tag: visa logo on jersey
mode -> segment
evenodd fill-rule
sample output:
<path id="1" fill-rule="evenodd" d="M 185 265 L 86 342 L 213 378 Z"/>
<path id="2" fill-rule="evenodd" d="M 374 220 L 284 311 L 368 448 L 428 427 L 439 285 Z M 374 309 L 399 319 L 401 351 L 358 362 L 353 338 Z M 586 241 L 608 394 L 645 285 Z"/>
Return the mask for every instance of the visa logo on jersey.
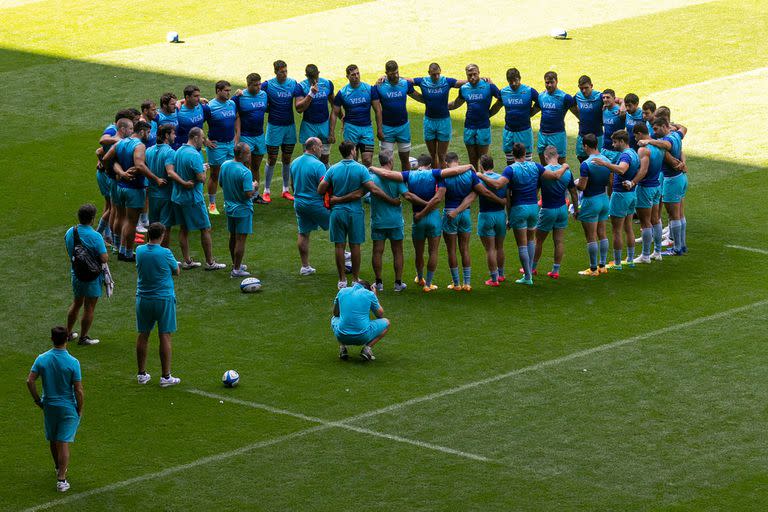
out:
<path id="1" fill-rule="evenodd" d="M 427 88 L 424 90 L 425 94 L 437 95 L 442 94 L 444 93 L 443 89 L 439 88 Z"/>
<path id="2" fill-rule="evenodd" d="M 525 103 L 522 98 L 516 97 L 510 97 L 512 98 L 507 98 L 507 104 L 511 106 L 512 105 L 521 105 L 525 104 Z"/>
<path id="3" fill-rule="evenodd" d="M 352 97 L 347 99 L 348 103 L 353 104 L 364 104 L 368 102 L 369 101 L 365 98 L 359 97 Z"/>
<path id="4" fill-rule="evenodd" d="M 266 103 L 264 102 L 250 102 L 251 109 L 255 110 L 258 109 L 262 109 L 266 108 Z"/>
<path id="5" fill-rule="evenodd" d="M 292 94 L 287 92 L 279 91 L 277 91 L 276 94 L 277 97 L 282 98 L 291 98 L 292 96 Z"/>
<path id="6" fill-rule="evenodd" d="M 468 94 L 467 100 L 472 101 L 477 100 L 481 100 L 485 97 L 481 94 L 470 94 L 469 96 Z"/>
<path id="7" fill-rule="evenodd" d="M 544 102 L 541 105 L 543 110 L 544 109 L 556 109 L 558 108 L 558 104 L 554 102 Z"/>
<path id="8" fill-rule="evenodd" d="M 386 93 L 386 97 L 391 98 L 399 98 L 403 96 L 402 92 L 396 91 L 392 92 L 390 92 Z"/>

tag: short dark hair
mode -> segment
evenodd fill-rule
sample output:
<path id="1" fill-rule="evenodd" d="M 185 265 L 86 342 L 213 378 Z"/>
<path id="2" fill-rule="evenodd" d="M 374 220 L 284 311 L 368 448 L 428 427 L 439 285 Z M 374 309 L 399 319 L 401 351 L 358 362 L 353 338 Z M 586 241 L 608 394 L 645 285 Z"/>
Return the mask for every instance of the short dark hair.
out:
<path id="1" fill-rule="evenodd" d="M 351 154 L 355 147 L 355 143 L 344 140 L 339 145 L 339 152 L 343 158 L 348 158 Z"/>
<path id="2" fill-rule="evenodd" d="M 155 240 L 162 239 L 165 233 L 165 227 L 162 223 L 158 222 L 154 222 L 149 225 L 147 233 L 149 240 Z"/>
<path id="3" fill-rule="evenodd" d="M 281 69 L 287 67 L 287 65 L 285 61 L 281 60 L 277 60 L 273 62 L 273 68 L 275 73 Z"/>
<path id="4" fill-rule="evenodd" d="M 261 78 L 260 74 L 256 73 L 251 73 L 247 75 L 246 80 L 246 84 L 250 84 L 254 82 L 260 82 Z"/>
<path id="5" fill-rule="evenodd" d="M 229 81 L 224 80 L 220 80 L 216 82 L 215 87 L 215 91 L 218 92 L 226 88 L 227 87 L 231 87 L 231 85 Z"/>
<path id="6" fill-rule="evenodd" d="M 585 134 L 582 138 L 583 145 L 592 149 L 597 149 L 598 140 L 595 134 L 589 133 L 590 134 Z"/>
<path id="7" fill-rule="evenodd" d="M 652 122 L 652 126 L 655 127 L 661 126 L 662 127 L 669 126 L 669 122 L 668 121 L 665 117 L 661 116 L 656 116 Z"/>
<path id="8" fill-rule="evenodd" d="M 136 120 L 141 116 L 141 112 L 137 109 L 131 107 L 126 109 L 126 112 L 130 113 L 132 120 Z"/>
<path id="9" fill-rule="evenodd" d="M 146 110 L 151 109 L 151 107 L 155 105 L 154 101 L 150 99 L 146 99 L 148 100 L 144 100 L 141 104 L 140 107 L 142 111 Z"/>
<path id="10" fill-rule="evenodd" d="M 176 95 L 172 92 L 167 92 L 163 94 L 162 94 L 160 98 L 160 103 L 161 107 L 169 105 L 171 99 L 177 99 Z"/>
<path id="11" fill-rule="evenodd" d="M 424 167 L 431 166 L 433 162 L 431 156 L 428 154 L 421 153 L 417 158 L 417 165 L 420 167 Z"/>
<path id="12" fill-rule="evenodd" d="M 611 135 L 611 139 L 614 141 L 621 141 L 627 144 L 629 143 L 629 136 L 628 132 L 624 129 L 619 129 L 621 130 L 617 130 Z"/>
<path id="13" fill-rule="evenodd" d="M 488 154 L 485 154 L 480 156 L 479 160 L 479 164 L 483 170 L 492 170 L 494 167 L 494 161 L 492 156 Z"/>
<path id="14" fill-rule="evenodd" d="M 523 144 L 518 142 L 513 144 L 512 153 L 514 158 L 521 158 L 525 157 L 526 153 L 526 146 Z"/>
<path id="15" fill-rule="evenodd" d="M 379 164 L 383 166 L 392 163 L 393 159 L 393 152 L 390 150 L 381 150 L 378 156 Z"/>
<path id="16" fill-rule="evenodd" d="M 668 106 L 659 106 L 654 113 L 658 118 L 660 116 L 665 117 L 669 120 L 671 116 L 671 112 Z"/>
<path id="17" fill-rule="evenodd" d="M 96 215 L 97 211 L 95 205 L 90 203 L 86 203 L 79 208 L 77 214 L 78 220 L 80 224 L 85 225 L 90 225 L 93 221 Z"/>
<path id="18" fill-rule="evenodd" d="M 514 79 L 520 80 L 521 79 L 521 75 L 518 69 L 516 68 L 509 68 L 506 72 L 506 77 L 508 81 L 510 81 Z"/>
<path id="19" fill-rule="evenodd" d="M 639 98 L 636 94 L 632 93 L 628 93 L 630 94 L 625 95 L 624 100 L 625 104 L 628 103 L 635 105 L 639 105 Z"/>
<path id="20" fill-rule="evenodd" d="M 385 63 L 385 71 L 387 72 L 391 72 L 396 71 L 400 68 L 399 67 L 396 61 L 392 60 L 390 60 Z"/>
<path id="21" fill-rule="evenodd" d="M 305 76 L 309 79 L 315 80 L 318 79 L 319 75 L 319 71 L 318 67 L 314 64 L 308 64 L 305 68 Z"/>
<path id="22" fill-rule="evenodd" d="M 132 121 L 135 117 L 133 111 L 129 109 L 121 109 L 116 113 L 115 118 L 115 123 L 116 123 L 121 119 L 127 119 Z"/>
<path id="23" fill-rule="evenodd" d="M 656 104 L 652 100 L 648 100 L 643 103 L 642 108 L 644 110 L 650 110 L 651 112 L 655 112 L 656 108 Z"/>
<path id="24" fill-rule="evenodd" d="M 429 64 L 428 69 L 430 71 L 441 71 L 441 68 L 439 64 L 435 62 L 433 62 Z"/>
<path id="25" fill-rule="evenodd" d="M 609 88 L 603 90 L 603 94 L 607 94 L 615 98 L 616 96 L 616 94 L 614 90 Z"/>
<path id="26" fill-rule="evenodd" d="M 447 152 L 444 159 L 445 162 L 457 162 L 459 161 L 459 157 L 457 153 L 455 152 Z"/>
<path id="27" fill-rule="evenodd" d="M 62 326 L 56 326 L 51 329 L 51 340 L 55 346 L 63 346 L 67 342 L 68 338 L 68 334 L 66 328 Z"/>
<path id="28" fill-rule="evenodd" d="M 590 77 L 586 75 L 582 75 L 579 79 L 578 81 L 578 85 L 580 86 L 587 85 L 587 84 L 592 85 L 592 82 Z"/>
<path id="29" fill-rule="evenodd" d="M 554 71 L 549 71 L 544 74 L 544 79 L 545 81 L 551 79 L 558 80 L 558 76 L 556 72 Z"/>
<path id="30" fill-rule="evenodd" d="M 171 133 L 175 132 L 176 128 L 174 124 L 165 124 L 158 127 L 157 134 L 157 143 L 165 143 L 168 139 Z"/>
<path id="31" fill-rule="evenodd" d="M 636 135 L 640 134 L 644 134 L 648 135 L 649 133 L 648 129 L 645 123 L 641 122 L 640 123 L 636 123 L 633 128 L 633 134 Z"/>
<path id="32" fill-rule="evenodd" d="M 353 64 L 351 64 L 346 67 L 346 71 L 345 71 L 347 76 L 352 72 L 359 69 L 357 65 Z"/>
<path id="33" fill-rule="evenodd" d="M 242 162 L 242 159 L 247 151 L 250 151 L 250 147 L 247 143 L 243 142 L 238 142 L 234 147 L 233 152 L 235 161 Z"/>
<path id="34" fill-rule="evenodd" d="M 134 133 L 136 133 L 143 130 L 151 130 L 151 125 L 145 121 L 143 121 L 139 120 L 134 123 Z"/>
<path id="35" fill-rule="evenodd" d="M 200 90 L 198 86 L 194 85 L 189 85 L 184 88 L 183 93 L 185 98 L 192 96 L 195 92 L 199 92 Z"/>
<path id="36" fill-rule="evenodd" d="M 365 288 L 369 290 L 370 290 L 372 285 L 370 282 L 363 279 L 358 279 L 357 282 Z"/>

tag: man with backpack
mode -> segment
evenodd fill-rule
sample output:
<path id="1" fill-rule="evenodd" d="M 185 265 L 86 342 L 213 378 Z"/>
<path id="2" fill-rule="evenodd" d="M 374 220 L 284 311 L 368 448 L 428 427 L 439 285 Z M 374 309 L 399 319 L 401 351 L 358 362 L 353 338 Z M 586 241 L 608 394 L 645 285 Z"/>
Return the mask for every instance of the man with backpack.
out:
<path id="1" fill-rule="evenodd" d="M 78 209 L 78 220 L 79 224 L 69 229 L 65 235 L 65 243 L 71 266 L 71 277 L 74 299 L 68 310 L 67 321 L 67 334 L 70 341 L 78 338 L 78 333 L 72 331 L 81 309 L 85 305 L 81 321 L 81 328 L 78 341 L 78 345 L 93 345 L 99 343 L 98 339 L 91 338 L 88 334 L 93 321 L 96 304 L 101 294 L 102 281 L 101 264 L 108 262 L 108 255 L 103 238 L 92 226 L 96 213 L 96 207 L 91 204 L 85 204 Z"/>

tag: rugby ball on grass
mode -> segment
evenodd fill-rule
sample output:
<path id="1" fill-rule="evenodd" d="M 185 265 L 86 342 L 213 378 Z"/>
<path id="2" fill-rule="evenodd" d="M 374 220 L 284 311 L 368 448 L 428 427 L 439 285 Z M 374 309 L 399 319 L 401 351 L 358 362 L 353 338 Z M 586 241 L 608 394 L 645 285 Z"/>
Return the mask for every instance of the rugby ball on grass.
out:
<path id="1" fill-rule="evenodd" d="M 550 32 L 551 37 L 555 38 L 556 39 L 566 39 L 567 37 L 567 32 L 565 29 L 561 28 L 553 28 Z"/>
<path id="2" fill-rule="evenodd" d="M 252 277 L 248 277 L 243 280 L 240 285 L 240 288 L 243 293 L 252 293 L 260 291 L 262 286 L 261 282 L 258 278 Z"/>

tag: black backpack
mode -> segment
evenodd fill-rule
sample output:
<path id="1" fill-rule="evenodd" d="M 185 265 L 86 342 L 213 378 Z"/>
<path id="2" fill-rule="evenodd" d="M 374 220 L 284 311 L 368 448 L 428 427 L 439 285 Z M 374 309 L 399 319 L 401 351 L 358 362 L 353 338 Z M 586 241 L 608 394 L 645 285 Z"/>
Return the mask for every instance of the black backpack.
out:
<path id="1" fill-rule="evenodd" d="M 72 269 L 78 280 L 85 282 L 89 282 L 98 278 L 101 273 L 101 265 L 81 242 L 78 232 L 77 225 L 74 228 L 74 241 L 71 261 Z"/>

